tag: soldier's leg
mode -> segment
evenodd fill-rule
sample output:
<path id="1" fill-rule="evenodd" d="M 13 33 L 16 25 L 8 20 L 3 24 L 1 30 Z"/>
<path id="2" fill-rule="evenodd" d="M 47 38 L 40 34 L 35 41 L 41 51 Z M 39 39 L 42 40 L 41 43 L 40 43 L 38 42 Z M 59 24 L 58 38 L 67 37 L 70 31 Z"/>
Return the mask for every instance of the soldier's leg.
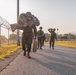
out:
<path id="1" fill-rule="evenodd" d="M 27 51 L 28 51 L 27 56 L 28 58 L 32 58 L 30 56 L 31 49 L 32 41 L 32 37 L 33 38 L 30 34 L 27 39 L 27 48 L 28 46 Z"/>
<path id="2" fill-rule="evenodd" d="M 28 49 L 27 50 L 28 52 L 27 57 L 30 58 L 32 58 L 30 56 L 31 48 L 31 44 L 28 44 Z"/>
<path id="3" fill-rule="evenodd" d="M 44 44 L 44 39 L 42 39 L 42 47 Z"/>
<path id="4" fill-rule="evenodd" d="M 51 41 L 52 42 L 50 38 L 50 49 L 51 47 L 51 43 L 52 45 Z"/>
<path id="5" fill-rule="evenodd" d="M 43 41 L 43 39 L 40 39 L 40 49 L 42 49 Z"/>
<path id="6" fill-rule="evenodd" d="M 54 45 L 55 41 L 53 39 L 52 43 L 52 47 L 54 50 Z"/>
<path id="7" fill-rule="evenodd" d="M 40 38 L 38 41 L 38 48 L 40 48 Z"/>
<path id="8" fill-rule="evenodd" d="M 42 43 L 42 47 L 44 44 L 44 40 L 42 38 L 42 42 L 41 40 Z"/>
<path id="9" fill-rule="evenodd" d="M 26 56 L 26 49 L 25 44 L 25 40 L 22 36 L 22 48 L 24 52 L 23 55 Z"/>
<path id="10" fill-rule="evenodd" d="M 41 40 L 39 40 L 39 48 L 41 48 Z"/>
<path id="11" fill-rule="evenodd" d="M 45 40 L 43 38 L 43 45 L 44 47 L 44 42 Z"/>
<path id="12" fill-rule="evenodd" d="M 38 48 L 40 48 L 40 44 L 41 40 L 39 36 L 38 38 Z"/>

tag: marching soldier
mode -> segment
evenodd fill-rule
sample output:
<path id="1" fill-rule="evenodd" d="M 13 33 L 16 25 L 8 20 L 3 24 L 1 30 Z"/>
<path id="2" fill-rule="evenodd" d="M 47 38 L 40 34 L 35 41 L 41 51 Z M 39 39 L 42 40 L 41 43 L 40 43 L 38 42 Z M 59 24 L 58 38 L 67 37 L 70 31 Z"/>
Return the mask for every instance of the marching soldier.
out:
<path id="1" fill-rule="evenodd" d="M 28 51 L 28 54 L 27 55 L 28 58 L 32 58 L 30 57 L 30 52 L 31 52 L 31 44 L 32 44 L 32 39 L 33 39 L 33 32 L 32 32 L 32 29 L 34 30 L 34 34 L 36 39 L 36 35 L 37 35 L 37 29 L 36 26 L 38 26 L 40 23 L 39 20 L 35 17 L 37 21 L 33 23 L 34 20 L 32 21 L 33 18 L 32 18 L 32 14 L 30 12 L 28 12 L 26 14 L 25 13 L 23 17 L 26 16 L 25 19 L 23 21 L 25 20 L 25 23 L 24 23 L 20 21 L 18 22 L 19 23 L 19 25 L 11 25 L 11 29 L 12 29 L 12 31 L 15 31 L 16 29 L 20 29 L 23 30 L 23 33 L 22 33 L 22 49 L 23 49 L 24 53 L 23 55 L 26 56 L 26 49 Z M 26 19 L 26 20 L 25 19 Z M 31 21 L 31 22 L 30 22 Z"/>
<path id="2" fill-rule="evenodd" d="M 41 29 L 37 32 L 38 40 L 38 48 L 42 49 L 43 44 L 43 40 L 44 32 L 42 31 L 42 27 L 38 28 Z"/>
<path id="3" fill-rule="evenodd" d="M 55 29 L 49 29 L 47 30 L 51 33 L 50 42 L 50 49 L 52 46 L 52 49 L 54 49 L 55 39 L 57 40 L 57 35 L 56 37 Z"/>

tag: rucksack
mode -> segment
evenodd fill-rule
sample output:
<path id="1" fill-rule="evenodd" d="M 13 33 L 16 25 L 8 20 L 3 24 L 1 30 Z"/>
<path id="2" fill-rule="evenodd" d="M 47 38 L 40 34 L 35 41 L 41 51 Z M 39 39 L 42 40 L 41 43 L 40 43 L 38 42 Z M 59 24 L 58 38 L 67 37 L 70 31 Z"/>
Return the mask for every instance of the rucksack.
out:
<path id="1" fill-rule="evenodd" d="M 19 15 L 18 20 L 18 24 L 23 25 L 26 23 L 30 23 L 28 24 L 31 28 L 32 25 L 39 26 L 40 24 L 40 23 L 37 17 L 33 15 L 31 15 L 31 19 L 28 21 L 26 17 L 26 15 L 27 14 L 23 13 Z"/>

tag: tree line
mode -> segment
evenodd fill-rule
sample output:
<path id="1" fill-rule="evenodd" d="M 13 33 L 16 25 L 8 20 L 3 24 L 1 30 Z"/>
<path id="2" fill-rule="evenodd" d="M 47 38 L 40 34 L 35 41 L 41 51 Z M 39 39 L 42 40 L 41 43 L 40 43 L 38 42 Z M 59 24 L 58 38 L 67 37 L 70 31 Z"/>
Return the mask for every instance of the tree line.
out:
<path id="1" fill-rule="evenodd" d="M 75 40 L 76 42 L 76 34 L 70 33 L 66 33 L 68 34 L 61 34 L 57 35 L 59 41 L 68 41 Z M 9 38 L 7 38 L 3 35 L 0 36 L 0 38 L 1 44 L 6 43 L 7 43 L 8 40 L 12 40 L 16 42 L 17 40 L 17 34 L 11 34 L 10 33 Z M 50 38 L 50 34 L 46 33 L 45 34 L 45 39 L 46 37 L 45 41 L 48 42 Z M 21 36 L 19 36 L 20 41 L 21 40 Z"/>

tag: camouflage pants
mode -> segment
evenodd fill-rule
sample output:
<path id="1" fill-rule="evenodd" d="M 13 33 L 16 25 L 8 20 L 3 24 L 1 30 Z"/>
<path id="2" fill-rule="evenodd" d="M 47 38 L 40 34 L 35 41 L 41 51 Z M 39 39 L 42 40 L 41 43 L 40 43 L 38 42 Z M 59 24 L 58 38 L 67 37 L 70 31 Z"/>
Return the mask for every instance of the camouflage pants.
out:
<path id="1" fill-rule="evenodd" d="M 22 38 L 22 49 L 25 51 L 27 47 L 27 51 L 30 52 L 31 52 L 31 47 L 33 36 L 32 34 L 28 34 L 24 35 L 23 33 Z"/>
<path id="2" fill-rule="evenodd" d="M 43 38 L 38 38 L 38 48 L 41 48 L 43 45 Z"/>
<path id="3" fill-rule="evenodd" d="M 55 40 L 56 39 L 50 39 L 50 49 L 51 47 L 54 48 Z"/>

